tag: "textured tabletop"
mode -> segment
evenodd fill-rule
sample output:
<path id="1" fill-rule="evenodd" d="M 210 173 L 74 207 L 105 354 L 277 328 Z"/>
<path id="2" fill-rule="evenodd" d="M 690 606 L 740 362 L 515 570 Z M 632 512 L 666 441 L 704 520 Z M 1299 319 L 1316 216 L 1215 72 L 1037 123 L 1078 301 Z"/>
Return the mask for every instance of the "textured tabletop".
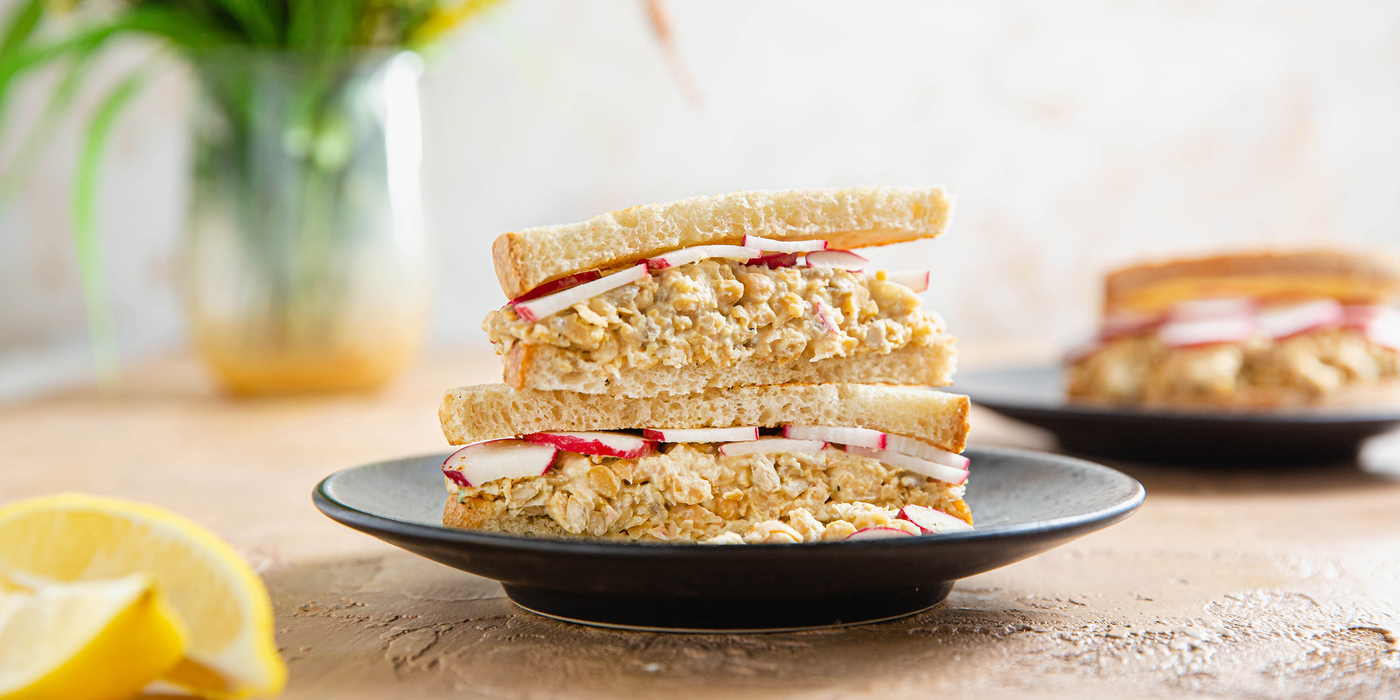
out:
<path id="1" fill-rule="evenodd" d="M 417 558 L 327 520 L 311 507 L 310 491 L 321 476 L 356 463 L 445 449 L 434 414 L 444 387 L 496 379 L 494 358 L 480 355 L 431 360 L 396 385 L 374 396 L 238 401 L 220 397 L 190 360 L 174 360 L 129 372 L 125 388 L 109 394 L 80 392 L 0 409 L 0 503 L 59 490 L 80 490 L 157 502 L 202 522 L 237 546 L 268 581 L 277 611 L 278 637 L 292 674 L 286 698 L 813 697 L 1203 697 L 1400 697 L 1400 480 L 1385 441 L 1375 446 L 1365 467 L 1347 463 L 1284 470 L 1186 469 L 1114 463 L 1148 487 L 1148 501 L 1131 520 L 1030 560 L 960 582 L 944 605 L 905 620 L 839 630 L 765 635 L 671 635 L 600 630 L 540 618 L 510 605 L 497 584 Z M 985 412 L 975 412 L 972 444 L 1051 448 L 1045 436 Z"/>

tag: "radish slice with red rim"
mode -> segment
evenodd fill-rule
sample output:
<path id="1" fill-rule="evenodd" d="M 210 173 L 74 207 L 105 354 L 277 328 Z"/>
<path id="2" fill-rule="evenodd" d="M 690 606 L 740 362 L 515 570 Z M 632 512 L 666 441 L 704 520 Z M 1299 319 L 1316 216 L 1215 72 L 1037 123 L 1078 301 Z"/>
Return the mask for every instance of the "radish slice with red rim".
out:
<path id="1" fill-rule="evenodd" d="M 719 453 L 724 456 L 734 456 L 747 454 L 806 453 L 815 453 L 827 448 L 827 443 L 821 440 L 793 439 L 773 437 L 764 437 L 757 440 L 739 442 L 725 443 L 718 448 Z"/>
<path id="2" fill-rule="evenodd" d="M 821 251 L 828 249 L 828 243 L 824 240 L 781 241 L 749 235 L 745 235 L 742 246 L 759 250 L 784 253 L 797 253 Z"/>
<path id="3" fill-rule="evenodd" d="M 915 505 L 905 505 L 899 512 L 898 518 L 911 522 L 920 528 L 924 533 L 935 534 L 970 531 L 974 528 L 962 520 L 951 515 L 930 507 Z"/>
<path id="4" fill-rule="evenodd" d="M 808 253 L 805 258 L 806 263 L 811 266 L 827 267 L 852 271 L 862 270 L 870 261 L 859 255 L 847 250 L 832 249 Z"/>
<path id="5" fill-rule="evenodd" d="M 758 440 L 759 436 L 759 427 L 732 427 L 726 428 L 679 429 L 645 429 L 643 433 L 645 438 L 672 443 L 691 442 L 695 443 L 718 442 L 737 442 Z"/>
<path id="6" fill-rule="evenodd" d="M 527 321 L 537 321 L 569 308 L 578 303 L 645 278 L 649 275 L 646 264 L 639 264 L 625 270 L 533 300 L 512 304 L 518 316 Z"/>
<path id="7" fill-rule="evenodd" d="M 601 278 L 601 272 L 597 270 L 591 270 L 570 275 L 542 284 L 511 301 L 511 304 L 532 300 L 575 286 Z"/>
<path id="8" fill-rule="evenodd" d="M 922 459 L 965 471 L 969 469 L 969 460 L 962 455 L 939 448 L 921 440 L 905 436 L 895 435 L 887 435 L 885 449 Z"/>
<path id="9" fill-rule="evenodd" d="M 854 445 L 874 449 L 885 449 L 887 445 L 887 434 L 873 429 L 852 427 L 806 426 L 785 426 L 783 430 L 783 437 L 804 440 L 817 440 L 844 445 Z"/>
<path id="10" fill-rule="evenodd" d="M 1278 340 L 1301 334 L 1315 329 L 1339 326 L 1345 319 L 1345 312 L 1339 303 L 1331 299 L 1315 301 L 1286 307 L 1274 307 L 1266 309 L 1257 315 L 1257 322 L 1261 329 L 1273 339 Z"/>
<path id="11" fill-rule="evenodd" d="M 812 301 L 814 314 L 820 323 L 831 333 L 839 333 L 840 329 L 834 317 L 833 310 L 819 299 L 815 299 Z"/>
<path id="12" fill-rule="evenodd" d="M 1165 346 L 1173 348 L 1191 347 L 1214 344 L 1242 342 L 1250 338 L 1258 327 L 1253 317 L 1240 317 L 1192 321 L 1173 321 L 1158 328 L 1158 337 Z"/>
<path id="13" fill-rule="evenodd" d="M 929 477 L 936 480 L 956 485 L 965 483 L 969 472 L 963 470 L 889 450 L 875 450 L 854 446 L 847 446 L 846 452 L 878 460 L 885 464 Z"/>
<path id="14" fill-rule="evenodd" d="M 801 253 L 773 253 L 750 259 L 746 264 L 750 266 L 766 266 L 770 268 L 779 268 L 799 266 L 801 263 Z"/>
<path id="15" fill-rule="evenodd" d="M 706 245 L 675 250 L 656 257 L 646 259 L 644 262 L 649 269 L 659 270 L 696 262 L 709 258 L 720 258 L 747 261 L 761 255 L 761 251 L 750 247 L 727 245 Z"/>
<path id="16" fill-rule="evenodd" d="M 566 451 L 586 455 L 595 455 L 625 458 L 638 458 L 653 452 L 657 442 L 626 433 L 598 431 L 596 432 L 545 432 L 527 435 L 521 438 L 531 443 L 552 445 Z"/>
<path id="17" fill-rule="evenodd" d="M 551 445 L 541 445 L 515 439 L 502 439 L 472 444 L 458 450 L 444 460 L 442 468 L 445 475 L 462 487 L 477 487 L 498 479 L 513 479 L 544 475 L 552 466 L 559 449 Z"/>
<path id="18" fill-rule="evenodd" d="M 1369 305 L 1345 305 L 1343 309 L 1343 315 L 1342 326 L 1350 328 L 1363 329 L 1374 320 L 1383 315 L 1396 312 L 1388 307 Z"/>

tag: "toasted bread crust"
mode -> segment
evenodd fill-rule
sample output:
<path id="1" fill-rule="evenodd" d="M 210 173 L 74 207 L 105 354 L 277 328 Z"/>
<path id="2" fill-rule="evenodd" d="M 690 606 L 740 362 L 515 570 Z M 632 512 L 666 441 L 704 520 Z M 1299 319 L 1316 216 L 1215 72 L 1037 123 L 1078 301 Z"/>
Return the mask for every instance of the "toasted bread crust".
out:
<path id="1" fill-rule="evenodd" d="M 963 451 L 968 431 L 969 400 L 964 396 L 913 387 L 849 384 L 793 384 L 777 386 L 748 386 L 650 398 L 631 398 L 615 395 L 593 395 L 562 391 L 514 390 L 502 383 L 455 388 L 446 392 L 438 414 L 445 437 L 454 445 L 546 431 L 580 431 L 655 428 L 809 425 L 865 427 L 920 439 L 950 451 Z"/>
<path id="2" fill-rule="evenodd" d="M 1400 260 L 1390 253 L 1371 250 L 1364 252 L 1320 248 L 1285 251 L 1264 251 L 1242 252 L 1133 265 L 1112 271 L 1105 278 L 1104 315 L 1133 311 L 1159 311 L 1161 306 L 1188 292 L 1192 279 L 1215 292 L 1215 296 L 1240 295 L 1273 298 L 1287 298 L 1298 295 L 1334 297 L 1345 303 L 1384 304 L 1400 298 Z M 1144 298 L 1156 288 L 1183 283 L 1180 294 L 1158 294 L 1161 300 L 1155 303 L 1144 302 Z"/>
<path id="3" fill-rule="evenodd" d="M 942 235 L 949 223 L 954 199 L 942 188 L 869 187 L 835 189 L 741 192 L 642 206 L 611 212 L 580 223 L 535 228 L 502 234 L 492 244 L 493 261 L 502 291 L 511 300 L 548 281 L 586 270 L 608 270 L 680 248 L 703 244 L 741 244 L 744 234 L 789 241 L 826 238 L 835 249 L 877 246 Z"/>
<path id="4" fill-rule="evenodd" d="M 869 353 L 812 361 L 800 357 L 786 363 L 746 360 L 731 366 L 717 366 L 710 363 L 673 367 L 658 365 L 643 369 L 624 367 L 614 376 L 601 366 L 587 362 L 581 353 L 532 343 L 517 343 L 503 359 L 503 381 L 515 389 L 561 390 L 592 394 L 611 393 L 629 397 L 645 397 L 663 394 L 689 394 L 707 389 L 744 385 L 763 385 L 797 383 L 879 383 L 938 387 L 951 384 L 956 367 L 956 353 L 951 336 L 944 336 L 947 342 L 923 347 L 906 346 L 885 354 Z"/>

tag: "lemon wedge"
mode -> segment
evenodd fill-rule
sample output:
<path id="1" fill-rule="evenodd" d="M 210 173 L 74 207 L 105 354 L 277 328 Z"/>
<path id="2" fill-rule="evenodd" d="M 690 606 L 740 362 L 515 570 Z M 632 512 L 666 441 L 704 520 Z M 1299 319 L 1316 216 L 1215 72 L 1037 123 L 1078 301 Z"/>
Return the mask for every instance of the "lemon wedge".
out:
<path id="1" fill-rule="evenodd" d="M 0 700 L 126 700 L 138 694 L 147 684 L 173 669 L 182 657 L 183 633 L 172 612 L 157 593 L 154 580 L 147 574 L 135 574 L 113 580 L 44 586 L 31 593 L 15 592 L 0 594 Z"/>
<path id="2" fill-rule="evenodd" d="M 48 582 L 70 582 L 112 579 L 143 572 L 151 575 L 186 634 L 185 656 L 163 678 L 205 697 L 228 698 L 276 695 L 285 684 L 286 668 L 279 657 L 273 635 L 273 614 L 267 590 L 252 568 L 229 546 L 195 522 L 158 507 L 122 500 L 81 494 L 64 494 L 27 500 L 0 509 L 0 577 L 34 588 Z"/>

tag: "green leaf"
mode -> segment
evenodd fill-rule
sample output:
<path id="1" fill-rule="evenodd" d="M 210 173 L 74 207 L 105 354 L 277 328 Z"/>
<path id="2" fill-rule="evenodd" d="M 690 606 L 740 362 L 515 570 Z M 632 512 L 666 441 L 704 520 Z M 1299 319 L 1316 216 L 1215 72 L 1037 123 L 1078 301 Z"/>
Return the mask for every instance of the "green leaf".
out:
<path id="1" fill-rule="evenodd" d="M 85 28 L 64 39 L 44 44 L 21 47 L 6 55 L 0 56 L 0 114 L 2 114 L 14 81 L 24 73 L 39 68 L 73 53 L 82 54 L 94 51 L 123 28 L 119 24 L 107 23 Z"/>
<path id="2" fill-rule="evenodd" d="M 119 362 L 110 303 L 97 228 L 98 181 L 103 153 L 120 113 L 145 83 L 145 74 L 138 70 L 127 77 L 105 96 L 89 125 L 81 153 L 74 193 L 74 233 L 98 377 L 105 385 L 115 382 L 119 372 Z"/>
<path id="3" fill-rule="evenodd" d="M 288 0 L 289 10 L 289 23 L 287 37 L 287 45 L 289 49 L 316 52 L 334 53 L 355 45 L 356 31 L 366 4 L 361 0 Z"/>
<path id="4" fill-rule="evenodd" d="M 0 44 L 0 56 L 5 56 L 15 50 L 26 41 L 34 32 L 43 16 L 44 0 L 29 0 L 17 8 L 7 24 L 7 28 L 4 39 Z"/>
<path id="5" fill-rule="evenodd" d="M 119 21 L 121 29 L 149 34 L 166 40 L 177 48 L 189 51 L 197 51 L 230 44 L 247 44 L 242 38 L 188 9 L 158 5 L 143 5 L 130 10 Z"/>
<path id="6" fill-rule="evenodd" d="M 52 142 L 57 133 L 66 112 L 71 108 L 80 87 L 90 68 L 96 49 L 77 53 L 70 61 L 57 87 L 51 92 L 43 113 L 35 123 L 26 137 L 21 140 L 18 152 L 0 175 L 0 199 L 7 199 L 17 194 L 38 163 L 40 157 Z"/>
<path id="7" fill-rule="evenodd" d="M 248 44 L 256 46 L 273 47 L 280 42 L 280 31 L 276 17 L 272 14 L 272 10 L 260 0 L 209 0 L 211 6 L 220 7 L 236 20 L 242 28 Z"/>

